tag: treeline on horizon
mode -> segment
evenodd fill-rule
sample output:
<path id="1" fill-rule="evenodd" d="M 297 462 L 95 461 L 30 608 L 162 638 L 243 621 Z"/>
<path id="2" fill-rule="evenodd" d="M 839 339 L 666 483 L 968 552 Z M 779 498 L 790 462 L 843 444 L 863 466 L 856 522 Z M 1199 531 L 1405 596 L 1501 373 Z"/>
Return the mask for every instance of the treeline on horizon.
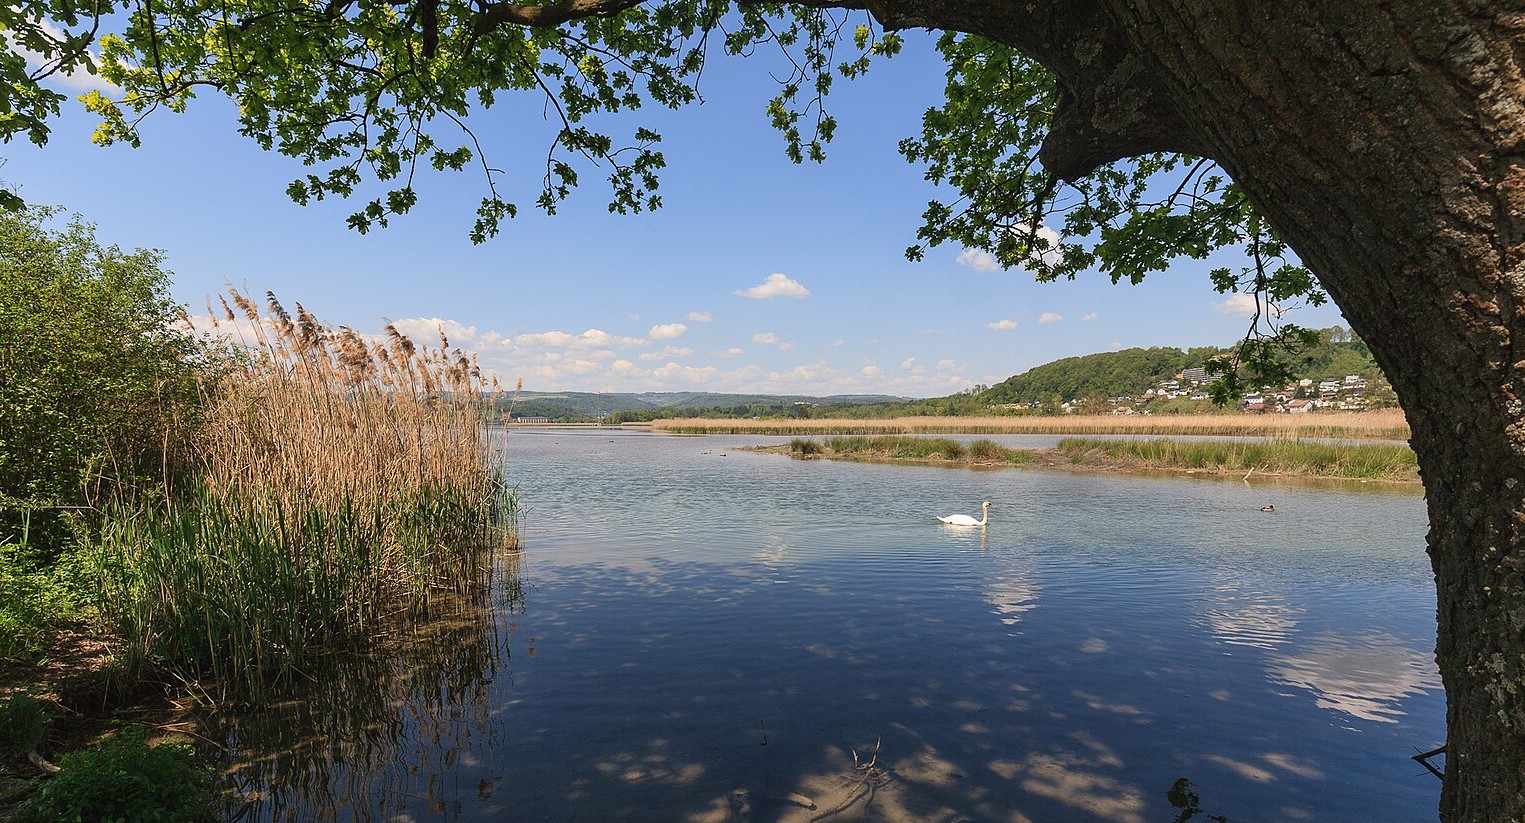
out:
<path id="1" fill-rule="evenodd" d="M 1185 349 L 1166 347 L 1134 348 L 1058 359 L 1013 376 L 994 386 L 978 386 L 944 397 L 863 402 L 822 399 L 828 402 L 812 402 L 796 398 L 763 398 L 753 395 L 732 395 L 738 402 L 728 402 L 725 395 L 714 395 L 714 402 L 642 408 L 618 408 L 620 395 L 599 396 L 603 408 L 590 408 L 589 395 L 519 400 L 508 398 L 499 403 L 499 411 L 511 417 L 542 417 L 554 422 L 638 423 L 677 418 L 719 419 L 730 418 L 829 418 L 878 419 L 911 416 L 965 416 L 999 414 L 1063 414 L 1063 403 L 1098 405 L 1111 397 L 1136 396 L 1189 368 L 1205 366 L 1210 360 L 1232 354 L 1232 348 L 1204 346 Z M 1356 375 L 1369 380 L 1383 378 L 1365 343 L 1349 329 L 1338 326 L 1317 330 L 1318 344 L 1286 356 L 1297 374 L 1311 379 Z M 1162 403 L 1164 412 L 1222 411 L 1207 401 Z M 1034 404 L 1036 408 L 1003 408 Z"/>

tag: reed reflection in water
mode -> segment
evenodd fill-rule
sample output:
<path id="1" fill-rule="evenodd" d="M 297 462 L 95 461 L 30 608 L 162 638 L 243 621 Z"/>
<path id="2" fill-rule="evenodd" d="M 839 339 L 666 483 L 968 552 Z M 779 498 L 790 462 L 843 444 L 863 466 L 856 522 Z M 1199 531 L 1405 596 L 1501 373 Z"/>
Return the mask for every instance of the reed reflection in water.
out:
<path id="1" fill-rule="evenodd" d="M 241 806 L 233 820 L 297 822 L 316 821 L 397 821 L 445 817 L 462 808 L 462 786 L 446 784 L 455 766 L 492 749 L 501 733 L 490 697 L 493 681 L 508 674 L 511 622 L 525 606 L 518 550 L 500 557 L 489 580 L 472 594 L 439 593 L 431 600 L 430 613 L 404 636 L 379 638 L 368 648 L 337 650 L 281 701 L 203 718 L 203 726 L 220 735 L 226 747 L 221 765 Z M 469 787 L 472 798 L 490 798 L 496 787 L 492 780 Z"/>

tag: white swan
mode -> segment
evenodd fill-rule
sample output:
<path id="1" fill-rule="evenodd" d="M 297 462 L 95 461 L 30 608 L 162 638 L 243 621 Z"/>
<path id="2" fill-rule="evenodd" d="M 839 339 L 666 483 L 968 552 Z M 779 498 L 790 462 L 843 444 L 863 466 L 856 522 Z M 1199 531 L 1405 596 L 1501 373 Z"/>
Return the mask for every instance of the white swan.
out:
<path id="1" fill-rule="evenodd" d="M 985 526 L 988 519 L 988 511 L 992 506 L 992 502 L 986 501 L 982 503 L 982 519 L 976 520 L 970 516 L 962 514 L 957 514 L 945 517 L 940 516 L 936 519 L 945 524 L 963 526 Z"/>

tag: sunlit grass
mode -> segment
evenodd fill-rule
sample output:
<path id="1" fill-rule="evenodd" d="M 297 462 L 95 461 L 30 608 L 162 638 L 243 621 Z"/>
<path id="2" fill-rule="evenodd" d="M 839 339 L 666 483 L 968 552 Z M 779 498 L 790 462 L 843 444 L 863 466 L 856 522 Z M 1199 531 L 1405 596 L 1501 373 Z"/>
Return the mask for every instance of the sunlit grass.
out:
<path id="1" fill-rule="evenodd" d="M 1418 478 L 1415 454 L 1406 446 L 1375 443 L 1318 443 L 1289 440 L 1249 441 L 1184 441 L 1169 439 L 1111 439 L 1065 438 L 1052 450 L 1008 448 L 985 438 L 966 443 L 946 438 L 893 435 L 873 436 L 851 435 L 816 440 L 796 437 L 788 446 L 793 456 L 892 461 L 941 462 L 969 465 L 1068 465 L 1118 469 L 1147 469 L 1261 473 L 1316 477 L 1410 481 Z"/>
<path id="2" fill-rule="evenodd" d="M 830 438 L 825 442 L 832 451 L 839 454 L 867 454 L 880 455 L 896 459 L 932 459 L 961 460 L 967 455 L 967 448 L 961 443 L 953 439 L 901 436 L 844 436 Z"/>
<path id="3" fill-rule="evenodd" d="M 1093 454 L 1136 462 L 1147 467 L 1279 473 L 1358 479 L 1408 480 L 1418 478 L 1415 453 L 1406 446 L 1380 444 L 1338 444 L 1277 440 L 1261 442 L 1237 441 L 1186 442 L 1168 439 L 1111 440 L 1077 438 L 1066 438 L 1058 444 L 1058 451 L 1078 464 Z"/>
<path id="4" fill-rule="evenodd" d="M 824 443 L 808 439 L 794 439 L 789 446 L 791 454 L 804 457 L 813 456 L 847 457 L 865 459 L 932 461 L 977 464 L 1003 463 L 1016 464 L 1031 462 L 1035 454 L 1030 450 L 1007 448 L 984 438 L 967 444 L 952 439 L 889 435 L 885 436 L 845 436 L 828 438 Z"/>

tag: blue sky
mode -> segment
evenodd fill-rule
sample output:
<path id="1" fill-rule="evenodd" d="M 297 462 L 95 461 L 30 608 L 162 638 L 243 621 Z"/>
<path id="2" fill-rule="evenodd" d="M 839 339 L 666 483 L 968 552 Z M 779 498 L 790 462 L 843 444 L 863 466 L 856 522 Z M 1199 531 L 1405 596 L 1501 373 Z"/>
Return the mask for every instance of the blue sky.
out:
<path id="1" fill-rule="evenodd" d="M 706 103 L 677 112 L 648 110 L 623 117 L 626 129 L 649 124 L 664 135 L 663 208 L 647 215 L 609 215 L 602 173 L 584 168 L 584 186 L 551 218 L 531 207 L 551 133 L 537 102 L 527 100 L 472 118 L 494 165 L 505 168 L 521 214 L 495 239 L 476 247 L 466 237 L 483 185 L 475 174 L 427 174 L 414 212 L 362 237 L 343 224 L 353 203 L 293 204 L 283 189 L 306 169 L 237 135 L 233 107 L 223 99 L 198 99 L 184 115 L 155 115 L 143 130 L 143 147 L 95 147 L 88 139 L 94 120 L 75 103 L 55 125 L 52 141 L 42 150 L 20 141 L 0 146 L 0 178 L 30 202 L 61 205 L 96 223 L 104 242 L 162 249 L 174 274 L 174 295 L 196 312 L 228 283 L 302 304 L 326 322 L 375 333 L 387 318 L 427 342 L 439 327 L 510 385 L 522 376 L 526 390 L 721 391 L 816 394 L 859 393 L 936 396 L 995 382 L 1055 358 L 1135 346 L 1227 345 L 1242 335 L 1249 321 L 1240 302 L 1212 292 L 1205 271 L 1234 260 L 1186 261 L 1138 286 L 1114 286 L 1102 275 L 1042 285 L 1020 270 L 997 271 L 960 248 L 938 247 L 918 264 L 903 259 L 934 189 L 896 153 L 896 142 L 918 130 L 921 112 L 941 98 L 942 70 L 926 36 L 911 36 L 905 53 L 856 81 L 838 83 L 829 104 L 841 123 L 825 164 L 792 165 L 762 110 L 776 89 L 762 60 L 713 60 L 701 87 Z M 1335 309 L 1297 309 L 1288 319 L 1313 328 L 1344 323 Z"/>

